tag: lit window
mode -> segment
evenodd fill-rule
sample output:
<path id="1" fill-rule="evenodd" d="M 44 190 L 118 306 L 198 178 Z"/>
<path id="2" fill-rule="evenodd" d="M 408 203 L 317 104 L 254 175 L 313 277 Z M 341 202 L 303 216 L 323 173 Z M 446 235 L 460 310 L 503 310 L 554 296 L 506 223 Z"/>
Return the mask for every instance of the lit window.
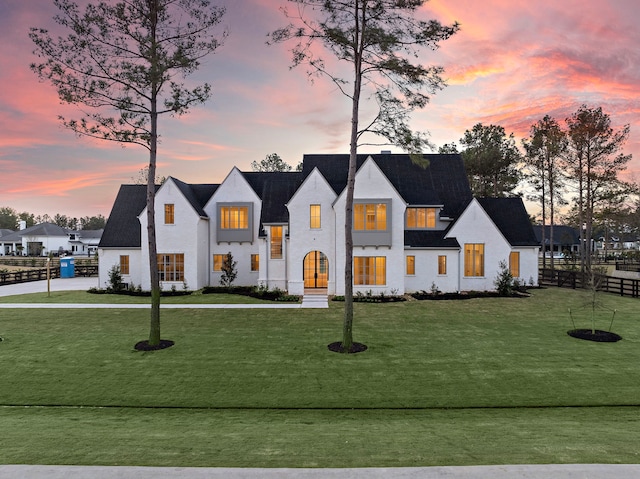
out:
<path id="1" fill-rule="evenodd" d="M 443 255 L 439 255 L 441 256 L 438 256 L 438 274 L 441 275 L 446 275 L 447 273 L 447 257 Z"/>
<path id="2" fill-rule="evenodd" d="M 406 274 L 409 275 L 415 275 L 415 256 L 406 256 Z"/>
<path id="3" fill-rule="evenodd" d="M 384 203 L 372 204 L 356 203 L 354 206 L 354 230 L 362 231 L 363 230 L 371 231 L 375 230 L 379 231 L 383 231 L 387 229 L 387 205 Z"/>
<path id="4" fill-rule="evenodd" d="M 127 255 L 121 255 L 120 258 L 120 273 L 123 274 L 128 275 L 129 273 L 129 256 Z"/>
<path id="5" fill-rule="evenodd" d="M 282 240 L 283 226 L 272 226 L 271 229 L 270 245 L 271 259 L 282 259 L 283 255 L 283 245 Z"/>
<path id="6" fill-rule="evenodd" d="M 222 206 L 220 209 L 220 216 L 221 214 L 220 223 L 221 229 L 248 229 L 249 219 L 249 210 L 248 206 Z"/>
<path id="7" fill-rule="evenodd" d="M 317 229 L 321 227 L 321 205 L 317 204 L 311 204 L 310 207 L 310 229 Z"/>
<path id="8" fill-rule="evenodd" d="M 165 204 L 164 207 L 164 223 L 167 224 L 174 224 L 174 204 Z"/>
<path id="9" fill-rule="evenodd" d="M 259 254 L 252 254 L 251 257 L 251 271 L 259 271 Z"/>
<path id="10" fill-rule="evenodd" d="M 157 261 L 160 281 L 174 282 L 179 281 L 184 281 L 184 254 L 157 254 Z"/>
<path id="11" fill-rule="evenodd" d="M 224 254 L 214 254 L 213 257 L 213 271 L 216 272 L 221 272 L 222 270 L 223 263 L 226 255 Z"/>
<path id="12" fill-rule="evenodd" d="M 509 258 L 509 267 L 511 275 L 515 278 L 519 277 L 520 275 L 520 253 L 518 252 L 511 252 Z"/>
<path id="13" fill-rule="evenodd" d="M 414 207 L 406 208 L 406 218 L 407 228 L 435 228 L 436 224 L 436 208 Z"/>
<path id="14" fill-rule="evenodd" d="M 359 285 L 386 285 L 386 257 L 354 257 L 354 284 Z"/>
<path id="15" fill-rule="evenodd" d="M 484 244 L 464 244 L 464 275 L 468 277 L 474 276 L 479 277 L 484 276 Z"/>

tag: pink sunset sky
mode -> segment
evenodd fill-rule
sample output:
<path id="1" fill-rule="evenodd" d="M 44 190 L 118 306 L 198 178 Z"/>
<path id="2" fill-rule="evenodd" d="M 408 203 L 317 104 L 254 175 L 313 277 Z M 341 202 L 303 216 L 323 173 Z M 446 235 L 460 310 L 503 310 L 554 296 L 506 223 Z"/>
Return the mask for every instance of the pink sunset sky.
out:
<path id="1" fill-rule="evenodd" d="M 500 124 L 519 139 L 527 136 L 531 125 L 548 113 L 561 122 L 583 103 L 593 107 L 602 106 L 616 127 L 631 124 L 631 135 L 625 150 L 635 156 L 629 167 L 629 179 L 635 179 L 640 171 L 640 32 L 637 26 L 640 16 L 637 0 L 482 0 L 430 0 L 419 14 L 446 22 L 459 21 L 462 29 L 436 52 L 425 52 L 421 63 L 445 66 L 448 87 L 434 96 L 429 106 L 413 115 L 412 128 L 429 132 L 435 146 L 458 141 L 476 122 Z M 160 121 L 161 142 L 158 159 L 158 174 L 193 183 L 220 183 L 234 165 L 248 171 L 252 162 L 274 152 L 295 166 L 305 153 L 348 153 L 350 104 L 327 80 L 319 79 L 310 84 L 303 68 L 289 70 L 290 56 L 286 45 L 266 46 L 266 34 L 287 23 L 279 8 L 288 2 L 281 0 L 218 0 L 228 8 L 222 25 L 230 31 L 226 42 L 190 80 L 212 84 L 213 96 L 208 103 L 179 118 L 163 117 Z M 50 0 L 1 0 L 0 5 L 0 205 L 37 214 L 80 216 L 108 215 L 120 183 L 131 183 L 148 161 L 148 152 L 139 146 L 123 146 L 78 137 L 62 127 L 56 116 L 63 113 L 78 117 L 69 106 L 60 105 L 52 86 L 39 82 L 28 66 L 36 60 L 28 33 L 30 27 L 54 28 L 55 8 Z M 360 152 L 378 152 L 381 147 L 363 147 Z"/>

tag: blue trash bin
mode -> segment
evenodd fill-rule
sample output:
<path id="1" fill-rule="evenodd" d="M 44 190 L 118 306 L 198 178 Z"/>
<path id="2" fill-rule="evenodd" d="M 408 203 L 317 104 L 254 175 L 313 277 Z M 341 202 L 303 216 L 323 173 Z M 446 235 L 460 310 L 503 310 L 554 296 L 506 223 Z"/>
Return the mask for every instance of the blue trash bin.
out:
<path id="1" fill-rule="evenodd" d="M 60 278 L 73 278 L 75 275 L 74 257 L 64 257 L 60 259 Z"/>

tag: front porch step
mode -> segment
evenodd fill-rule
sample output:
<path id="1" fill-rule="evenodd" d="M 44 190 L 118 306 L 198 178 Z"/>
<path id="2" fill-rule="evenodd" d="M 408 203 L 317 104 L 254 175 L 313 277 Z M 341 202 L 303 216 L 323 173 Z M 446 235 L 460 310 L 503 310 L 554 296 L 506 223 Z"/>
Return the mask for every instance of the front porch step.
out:
<path id="1" fill-rule="evenodd" d="M 302 301 L 301 308 L 328 308 L 328 296 L 320 294 L 305 294 Z"/>

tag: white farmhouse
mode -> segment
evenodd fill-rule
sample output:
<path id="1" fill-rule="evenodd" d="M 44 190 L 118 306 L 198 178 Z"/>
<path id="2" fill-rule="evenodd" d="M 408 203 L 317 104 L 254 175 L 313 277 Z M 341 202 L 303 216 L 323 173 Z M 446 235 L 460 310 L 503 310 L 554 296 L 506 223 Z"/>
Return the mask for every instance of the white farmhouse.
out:
<path id="1" fill-rule="evenodd" d="M 237 285 L 260 285 L 299 294 L 312 289 L 326 290 L 329 295 L 344 293 L 345 210 L 348 155 L 304 155 L 302 172 L 242 172 L 234 167 L 221 184 L 187 184 L 171 177 L 156 190 L 156 228 L 160 277 L 163 289 L 186 286 L 191 289 L 220 284 L 222 258 L 230 251 L 237 262 Z M 473 199 L 460 155 L 423 155 L 429 164 L 426 168 L 414 164 L 408 155 L 383 153 L 372 155 L 359 155 L 355 183 L 353 220 L 354 260 L 354 291 L 391 294 L 398 294 L 435 288 L 443 292 L 492 290 L 502 262 L 506 263 L 514 276 L 529 284 L 538 282 L 538 244 L 521 198 L 495 198 Z M 147 242 L 146 189 L 145 185 L 122 185 L 105 228 L 99 247 L 100 284 L 107 286 L 110 268 L 119 267 L 125 282 L 150 289 Z"/>
<path id="2" fill-rule="evenodd" d="M 86 256 L 92 256 L 97 250 L 103 230 L 73 230 L 61 227 L 52 223 L 43 223 L 26 228 L 23 223 L 23 229 L 16 232 L 5 230 L 0 234 L 0 255 L 37 256 L 47 256 L 51 254 L 56 256 L 67 254 Z"/>

